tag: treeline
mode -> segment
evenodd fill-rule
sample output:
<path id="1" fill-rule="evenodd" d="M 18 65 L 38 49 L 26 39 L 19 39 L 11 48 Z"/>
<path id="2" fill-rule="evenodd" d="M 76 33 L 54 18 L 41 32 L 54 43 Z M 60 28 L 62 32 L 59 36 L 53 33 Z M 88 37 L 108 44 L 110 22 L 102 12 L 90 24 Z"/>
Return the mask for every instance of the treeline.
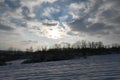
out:
<path id="1" fill-rule="evenodd" d="M 14 60 L 23 59 L 27 59 L 31 53 L 27 54 L 25 53 L 27 52 L 22 51 L 18 51 L 8 50 L 4 51 L 6 50 L 0 50 L 0 65 L 6 65 L 6 62 Z"/>
<path id="2" fill-rule="evenodd" d="M 77 58 L 84 57 L 82 58 L 87 58 L 87 56 L 96 55 L 112 54 L 119 54 L 120 52 L 120 46 L 119 44 L 105 45 L 101 42 L 92 42 L 80 41 L 72 45 L 68 43 L 55 44 L 53 48 L 48 49 L 47 47 L 44 47 L 39 50 L 35 51 L 33 51 L 32 47 L 26 51 L 25 52 L 21 51 L 0 51 L 0 65 L 5 65 L 5 62 L 13 60 L 22 59 L 28 59 L 22 63 L 30 63 L 41 62 L 52 61 L 65 60 Z"/>
<path id="3" fill-rule="evenodd" d="M 101 42 L 90 42 L 83 41 L 79 42 L 75 44 L 72 45 L 68 43 L 56 44 L 55 43 L 55 47 L 51 49 L 48 49 L 45 47 L 42 49 L 38 51 L 33 52 L 33 53 L 29 59 L 23 62 L 24 63 L 28 63 L 41 62 L 52 61 L 65 60 L 77 58 L 84 57 L 82 58 L 87 58 L 87 56 L 96 55 L 112 54 L 117 54 L 115 53 L 119 54 L 120 52 L 120 46 L 119 44 L 105 45 Z"/>

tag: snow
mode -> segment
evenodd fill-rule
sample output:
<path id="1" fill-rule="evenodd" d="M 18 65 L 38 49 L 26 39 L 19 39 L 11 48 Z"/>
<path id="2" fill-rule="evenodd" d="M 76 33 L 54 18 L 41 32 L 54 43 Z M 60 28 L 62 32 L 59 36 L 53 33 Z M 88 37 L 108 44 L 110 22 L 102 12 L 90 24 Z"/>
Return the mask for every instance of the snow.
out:
<path id="1" fill-rule="evenodd" d="M 5 66 L 0 66 L 0 80 L 120 80 L 120 54 L 113 54 L 109 55 L 104 55 L 94 56 L 90 56 L 86 59 L 83 58 L 71 60 L 56 61 L 50 62 L 45 62 L 30 64 L 19 64 L 19 65 L 16 63 L 20 63 L 21 59 L 20 61 L 14 61 L 13 64 Z"/>
<path id="2" fill-rule="evenodd" d="M 19 59 L 21 60 L 16 60 L 7 62 L 8 65 L 21 65 L 22 62 L 26 60 L 27 59 Z"/>

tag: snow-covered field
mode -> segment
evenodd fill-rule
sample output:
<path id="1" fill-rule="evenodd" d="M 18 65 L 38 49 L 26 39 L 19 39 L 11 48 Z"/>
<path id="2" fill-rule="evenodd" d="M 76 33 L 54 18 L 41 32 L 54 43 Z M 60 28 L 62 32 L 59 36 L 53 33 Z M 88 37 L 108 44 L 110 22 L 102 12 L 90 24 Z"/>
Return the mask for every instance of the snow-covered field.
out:
<path id="1" fill-rule="evenodd" d="M 120 80 L 120 54 L 113 54 L 111 55 L 107 55 L 91 56 L 86 59 L 81 58 L 79 59 L 70 60 L 60 61 L 50 62 L 46 62 L 31 64 L 20 64 L 19 61 L 10 62 L 14 64 L 10 65 L 4 66 L 0 66 L 0 80 Z"/>

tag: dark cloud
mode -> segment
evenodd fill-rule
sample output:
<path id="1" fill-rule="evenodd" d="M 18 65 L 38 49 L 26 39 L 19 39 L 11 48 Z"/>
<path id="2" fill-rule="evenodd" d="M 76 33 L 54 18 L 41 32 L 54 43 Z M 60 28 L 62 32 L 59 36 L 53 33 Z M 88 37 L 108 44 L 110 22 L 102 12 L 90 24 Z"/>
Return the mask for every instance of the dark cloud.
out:
<path id="1" fill-rule="evenodd" d="M 118 11 L 112 9 L 108 9 L 108 10 L 103 11 L 101 15 L 101 16 L 105 16 L 103 17 L 109 19 L 115 17 L 118 13 Z M 116 14 L 116 15 L 115 16 L 115 14 Z"/>
<path id="2" fill-rule="evenodd" d="M 48 26 L 56 26 L 58 24 L 56 23 L 47 23 L 43 22 L 42 24 Z"/>
<path id="3" fill-rule="evenodd" d="M 1 24 L 0 25 L 0 30 L 10 31 L 15 29 L 7 25 Z"/>
<path id="4" fill-rule="evenodd" d="M 82 19 L 78 20 L 77 20 L 72 23 L 71 23 L 67 25 L 71 27 L 70 28 L 73 30 L 71 31 L 76 31 L 81 33 L 81 32 L 89 34 L 90 34 L 94 35 L 92 34 L 96 35 L 97 34 L 98 35 L 99 34 L 103 35 L 108 34 L 110 33 L 108 31 L 115 28 L 111 27 L 113 26 L 108 26 L 102 23 L 96 23 L 88 27 L 87 28 L 87 24 L 83 21 L 85 20 L 80 20 Z M 107 31 L 106 32 L 106 30 L 107 30 Z"/>
<path id="5" fill-rule="evenodd" d="M 68 26 L 74 31 L 85 31 L 86 33 L 87 29 L 87 26 L 85 22 L 84 18 L 82 19 L 78 19 L 71 23 L 68 23 Z"/>
<path id="6" fill-rule="evenodd" d="M 28 15 L 30 12 L 29 8 L 25 6 L 23 7 L 22 8 L 22 13 L 25 18 L 29 18 Z"/>
<path id="7" fill-rule="evenodd" d="M 105 29 L 105 24 L 101 23 L 97 23 L 93 24 L 92 26 L 90 26 L 89 30 L 93 31 L 97 31 Z"/>
<path id="8" fill-rule="evenodd" d="M 113 33 L 120 35 L 120 30 L 117 30 Z"/>
<path id="9" fill-rule="evenodd" d="M 88 13 L 84 14 L 85 15 L 71 23 L 66 24 L 72 29 L 70 30 L 75 31 L 82 32 L 88 34 L 100 35 L 104 36 L 105 35 L 109 35 L 110 33 L 115 34 L 117 28 L 119 28 L 120 30 L 120 16 L 119 18 L 120 12 L 120 7 L 117 6 L 119 6 L 118 3 L 120 2 L 119 0 L 115 0 L 115 2 L 111 0 L 95 0 L 95 2 L 90 4 L 94 5 L 88 10 Z M 89 18 L 93 18 L 91 19 L 96 20 L 95 22 L 91 22 L 91 24 L 88 20 Z M 102 6 L 107 6 L 105 7 Z M 109 7 L 110 6 L 112 7 Z"/>
<path id="10" fill-rule="evenodd" d="M 32 20 L 32 18 L 33 17 L 29 16 L 30 12 L 30 9 L 26 6 L 25 6 L 21 8 L 22 10 L 22 12 L 20 13 L 22 13 L 24 18 L 27 20 Z"/>
<path id="11" fill-rule="evenodd" d="M 21 27 L 27 27 L 27 23 L 24 19 L 22 20 L 23 19 L 12 18 L 11 17 L 10 22 L 15 24 L 17 28 L 18 27 L 20 26 Z"/>
<path id="12" fill-rule="evenodd" d="M 87 28 L 91 31 L 95 31 L 96 32 L 97 31 L 107 30 L 111 29 L 110 30 L 115 28 L 112 26 L 107 26 L 106 24 L 102 23 L 96 23 L 91 26 L 89 27 L 91 28 Z"/>
<path id="13" fill-rule="evenodd" d="M 34 44 L 33 43 L 35 44 L 39 42 L 35 40 L 26 40 L 21 42 L 24 44 L 32 44 L 30 43 Z"/>

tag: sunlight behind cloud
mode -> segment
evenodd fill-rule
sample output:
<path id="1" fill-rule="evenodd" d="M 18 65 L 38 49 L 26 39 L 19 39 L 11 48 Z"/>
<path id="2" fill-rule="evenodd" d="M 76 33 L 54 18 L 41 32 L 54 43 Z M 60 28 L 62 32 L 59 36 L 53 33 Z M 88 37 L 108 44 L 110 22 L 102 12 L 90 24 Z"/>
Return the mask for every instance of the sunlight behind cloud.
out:
<path id="1" fill-rule="evenodd" d="M 48 34 L 50 37 L 50 38 L 55 39 L 61 38 L 62 36 L 60 30 L 56 29 L 51 29 L 53 30 L 50 30 Z"/>
<path id="2" fill-rule="evenodd" d="M 41 31 L 45 37 L 46 36 L 48 38 L 54 39 L 58 39 L 61 38 L 66 35 L 66 32 L 64 28 L 60 27 L 57 25 L 56 26 L 48 27 L 43 27 L 41 30 Z"/>

